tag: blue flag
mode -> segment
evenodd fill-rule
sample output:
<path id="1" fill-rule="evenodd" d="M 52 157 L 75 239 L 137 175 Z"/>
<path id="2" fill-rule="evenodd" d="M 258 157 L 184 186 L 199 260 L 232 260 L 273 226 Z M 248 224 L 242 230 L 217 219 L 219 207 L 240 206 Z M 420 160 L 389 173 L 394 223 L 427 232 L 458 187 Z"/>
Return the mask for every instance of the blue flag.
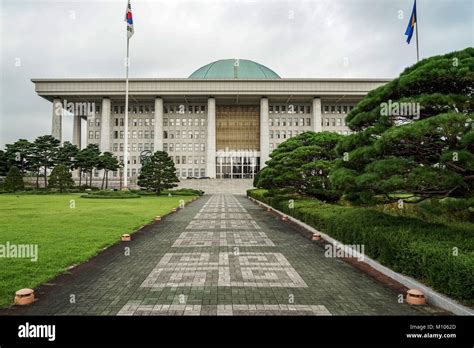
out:
<path id="1" fill-rule="evenodd" d="M 412 13 L 405 33 L 405 34 L 407 37 L 407 43 L 409 44 L 411 40 L 413 33 L 415 29 L 415 23 L 417 22 L 416 15 L 416 0 L 414 2 Z"/>

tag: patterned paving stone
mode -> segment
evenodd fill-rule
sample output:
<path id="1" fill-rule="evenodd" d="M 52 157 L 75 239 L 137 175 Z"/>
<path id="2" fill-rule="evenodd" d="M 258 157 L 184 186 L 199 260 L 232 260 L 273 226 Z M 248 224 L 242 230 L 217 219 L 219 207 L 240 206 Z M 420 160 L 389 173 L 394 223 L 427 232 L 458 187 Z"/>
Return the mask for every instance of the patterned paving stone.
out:
<path id="1" fill-rule="evenodd" d="M 273 216 L 244 197 L 220 194 L 204 197 L 152 226 L 151 230 L 124 246 L 124 252 L 112 253 L 95 261 L 93 266 L 70 277 L 68 281 L 52 288 L 34 304 L 23 310 L 22 314 L 86 315 L 415 315 L 436 313 L 436 309 L 428 306 L 414 307 L 398 302 L 399 294 L 340 259 L 325 257 L 323 249 L 304 237 L 291 226 Z"/>
<path id="2" fill-rule="evenodd" d="M 173 245 L 173 247 L 199 247 L 222 246 L 274 246 L 273 242 L 270 240 L 264 232 L 240 231 L 213 232 L 196 231 L 191 232 L 183 232 L 178 238 Z"/>

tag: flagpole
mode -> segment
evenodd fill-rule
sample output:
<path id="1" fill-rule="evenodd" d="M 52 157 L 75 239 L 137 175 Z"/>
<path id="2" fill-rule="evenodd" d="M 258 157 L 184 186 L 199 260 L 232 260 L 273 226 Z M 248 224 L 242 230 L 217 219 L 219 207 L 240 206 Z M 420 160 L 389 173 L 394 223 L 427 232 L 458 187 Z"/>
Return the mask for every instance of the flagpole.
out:
<path id="1" fill-rule="evenodd" d="M 415 30 L 416 28 L 416 41 L 417 57 L 417 62 L 419 62 L 419 48 L 418 31 L 418 18 L 417 19 L 416 26 Z M 418 17 L 418 15 L 416 16 Z"/>
<path id="2" fill-rule="evenodd" d="M 128 114 L 129 104 L 128 100 L 129 82 L 129 36 L 127 32 L 127 46 L 126 69 L 125 93 L 125 111 L 124 138 L 125 136 L 124 147 L 124 189 L 127 190 L 128 186 L 128 129 Z"/>
<path id="3" fill-rule="evenodd" d="M 418 8 L 416 8 L 416 39 L 417 57 L 417 62 L 419 62 L 419 48 L 418 31 L 419 24 L 418 13 Z M 415 1 L 415 7 L 416 5 L 416 0 Z"/>

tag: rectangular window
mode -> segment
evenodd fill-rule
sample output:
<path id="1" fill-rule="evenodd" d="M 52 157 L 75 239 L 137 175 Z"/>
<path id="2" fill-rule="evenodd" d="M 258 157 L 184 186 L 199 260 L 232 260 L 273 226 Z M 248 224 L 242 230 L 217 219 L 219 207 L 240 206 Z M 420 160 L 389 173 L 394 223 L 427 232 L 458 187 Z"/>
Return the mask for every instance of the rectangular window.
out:
<path id="1" fill-rule="evenodd" d="M 120 147 L 119 148 L 122 153 L 124 150 L 124 143 L 120 143 Z"/>
<path id="2" fill-rule="evenodd" d="M 174 126 L 175 120 L 174 118 L 170 118 L 169 120 L 169 124 L 170 126 Z"/>
<path id="3" fill-rule="evenodd" d="M 186 156 L 182 156 L 182 164 L 186 164 Z"/>
<path id="4" fill-rule="evenodd" d="M 174 150 L 174 144 L 173 143 L 169 143 L 169 152 L 173 152 Z"/>
<path id="5" fill-rule="evenodd" d="M 97 118 L 95 120 L 95 124 L 98 128 L 100 125 L 100 120 L 101 119 Z"/>
<path id="6" fill-rule="evenodd" d="M 97 131 L 95 133 L 95 139 L 100 139 L 100 133 L 101 132 Z"/>
<path id="7" fill-rule="evenodd" d="M 133 126 L 137 126 L 138 124 L 138 122 L 136 118 L 134 118 L 132 124 Z"/>
<path id="8" fill-rule="evenodd" d="M 140 118 L 138 120 L 138 126 L 143 126 L 143 120 L 144 119 Z"/>
<path id="9" fill-rule="evenodd" d="M 115 126 L 118 126 L 119 124 L 119 119 L 118 118 L 114 118 L 114 122 Z"/>
<path id="10" fill-rule="evenodd" d="M 139 131 L 138 132 L 138 137 L 139 139 L 143 139 L 143 131 L 141 130 Z"/>
<path id="11" fill-rule="evenodd" d="M 93 139 L 93 133 L 94 135 L 93 131 L 89 131 L 89 139 Z"/>
<path id="12" fill-rule="evenodd" d="M 137 151 L 137 145 L 136 147 L 137 144 L 136 143 L 132 143 L 132 151 L 135 152 Z"/>
<path id="13" fill-rule="evenodd" d="M 144 138 L 147 139 L 151 138 L 149 136 L 149 131 L 147 130 L 145 130 L 144 134 Z"/>
<path id="14" fill-rule="evenodd" d="M 163 151 L 167 152 L 168 150 L 168 144 L 167 143 L 163 143 Z"/>
<path id="15" fill-rule="evenodd" d="M 114 131 L 114 136 L 113 137 L 114 139 L 118 139 L 118 131 Z"/>
<path id="16" fill-rule="evenodd" d="M 138 150 L 140 153 L 143 149 L 143 143 L 138 143 Z"/>
<path id="17" fill-rule="evenodd" d="M 203 126 L 205 125 L 205 119 L 203 118 L 201 119 L 200 120 L 200 125 Z"/>
<path id="18" fill-rule="evenodd" d="M 306 118 L 306 126 L 311 126 L 311 118 Z"/>
<path id="19" fill-rule="evenodd" d="M 203 143 L 202 142 L 200 147 L 201 151 L 205 151 L 205 144 Z"/>

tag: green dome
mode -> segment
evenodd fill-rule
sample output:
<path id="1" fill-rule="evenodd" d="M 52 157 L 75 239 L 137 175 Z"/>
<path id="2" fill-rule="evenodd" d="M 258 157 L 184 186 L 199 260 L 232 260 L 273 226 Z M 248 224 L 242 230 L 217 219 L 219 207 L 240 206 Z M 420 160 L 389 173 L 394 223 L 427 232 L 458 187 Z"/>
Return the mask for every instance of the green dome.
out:
<path id="1" fill-rule="evenodd" d="M 250 60 L 240 59 L 224 59 L 213 62 L 202 67 L 197 70 L 190 75 L 188 79 L 280 79 L 280 76 L 270 69 L 265 66 Z"/>

